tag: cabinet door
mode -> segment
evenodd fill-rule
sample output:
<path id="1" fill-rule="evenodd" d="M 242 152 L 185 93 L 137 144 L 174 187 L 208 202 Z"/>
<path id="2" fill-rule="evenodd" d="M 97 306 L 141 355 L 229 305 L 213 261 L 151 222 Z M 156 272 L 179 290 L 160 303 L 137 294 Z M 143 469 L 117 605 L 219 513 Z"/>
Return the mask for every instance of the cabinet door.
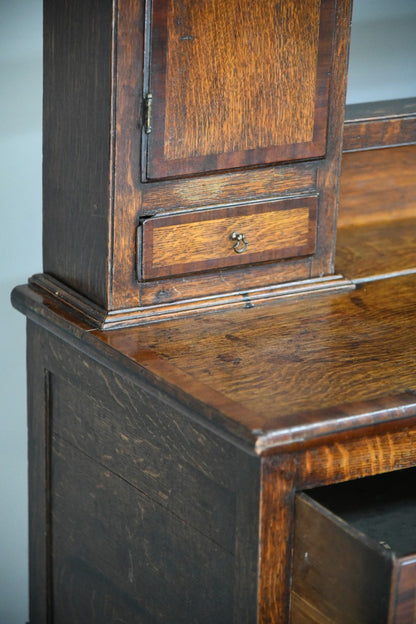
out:
<path id="1" fill-rule="evenodd" d="M 149 66 L 146 94 L 152 94 L 152 127 L 147 127 L 145 177 L 150 180 L 294 160 L 323 157 L 325 153 L 335 0 L 152 0 L 148 50 Z"/>

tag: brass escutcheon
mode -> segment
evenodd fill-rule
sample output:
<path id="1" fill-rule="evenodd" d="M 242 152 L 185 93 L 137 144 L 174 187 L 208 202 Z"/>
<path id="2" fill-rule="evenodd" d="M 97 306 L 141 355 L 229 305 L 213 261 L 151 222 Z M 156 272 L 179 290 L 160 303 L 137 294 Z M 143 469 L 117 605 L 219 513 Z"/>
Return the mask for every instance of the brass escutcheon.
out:
<path id="1" fill-rule="evenodd" d="M 232 241 L 233 240 L 236 241 L 234 245 L 233 246 L 234 251 L 237 253 L 242 253 L 246 250 L 248 246 L 248 242 L 246 239 L 244 234 L 241 234 L 237 232 L 233 232 L 230 237 Z"/>

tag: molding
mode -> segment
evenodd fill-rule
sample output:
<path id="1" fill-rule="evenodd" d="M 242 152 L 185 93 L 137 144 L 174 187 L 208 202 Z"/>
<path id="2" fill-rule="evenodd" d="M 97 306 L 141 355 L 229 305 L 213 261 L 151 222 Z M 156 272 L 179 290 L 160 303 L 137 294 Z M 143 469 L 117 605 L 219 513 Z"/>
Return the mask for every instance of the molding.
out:
<path id="1" fill-rule="evenodd" d="M 416 98 L 403 99 L 348 105 L 346 107 L 346 116 L 344 124 L 343 152 L 359 151 L 415 144 L 416 140 Z"/>
<path id="2" fill-rule="evenodd" d="M 215 296 L 196 298 L 168 304 L 122 309 L 107 311 L 47 274 L 37 274 L 28 280 L 30 284 L 42 289 L 55 298 L 62 304 L 76 313 L 78 317 L 93 327 L 103 330 L 115 329 L 186 316 L 206 311 L 214 311 L 231 307 L 250 308 L 261 303 L 278 299 L 284 300 L 289 298 L 306 296 L 316 294 L 345 292 L 355 290 L 355 284 L 341 275 L 333 275 L 287 283 L 249 290 L 242 292 L 236 292 Z"/>

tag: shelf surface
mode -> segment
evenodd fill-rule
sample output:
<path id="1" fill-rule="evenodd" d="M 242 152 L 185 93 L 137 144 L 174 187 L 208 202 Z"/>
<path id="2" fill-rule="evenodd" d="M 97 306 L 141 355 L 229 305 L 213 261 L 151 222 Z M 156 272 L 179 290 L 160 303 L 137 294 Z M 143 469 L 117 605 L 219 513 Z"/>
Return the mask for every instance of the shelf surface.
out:
<path id="1" fill-rule="evenodd" d="M 26 286 L 16 289 L 13 297 L 16 307 L 87 352 L 112 367 L 123 369 L 139 379 L 143 379 L 196 413 L 209 424 L 262 449 L 307 442 L 386 423 L 416 417 L 416 274 L 359 284 L 353 292 L 334 295 L 330 294 L 252 306 L 248 303 L 243 308 L 111 331 L 89 330 L 68 313 L 61 310 L 53 299 Z"/>
<path id="2" fill-rule="evenodd" d="M 362 282 L 400 274 L 416 273 L 416 218 L 409 218 L 396 221 L 382 221 L 366 225 L 345 227 L 339 229 L 337 235 L 336 260 L 336 271 L 355 282 Z"/>

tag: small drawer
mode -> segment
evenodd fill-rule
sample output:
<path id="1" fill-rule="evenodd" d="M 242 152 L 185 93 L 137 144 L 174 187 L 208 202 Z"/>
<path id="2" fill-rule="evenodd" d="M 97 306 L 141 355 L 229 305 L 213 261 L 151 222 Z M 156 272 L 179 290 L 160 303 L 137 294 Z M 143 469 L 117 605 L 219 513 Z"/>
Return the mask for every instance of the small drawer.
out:
<path id="1" fill-rule="evenodd" d="M 298 495 L 296 499 L 293 568 L 291 598 L 291 624 L 319 623 L 326 624 L 415 624 L 416 617 L 416 468 L 339 485 L 329 486 Z"/>
<path id="2" fill-rule="evenodd" d="M 275 261 L 280 259 L 313 254 L 315 249 L 316 229 L 317 196 L 308 196 L 282 200 L 191 212 L 150 218 L 144 221 L 141 226 L 141 271 L 142 279 L 147 280 L 237 266 Z"/>

